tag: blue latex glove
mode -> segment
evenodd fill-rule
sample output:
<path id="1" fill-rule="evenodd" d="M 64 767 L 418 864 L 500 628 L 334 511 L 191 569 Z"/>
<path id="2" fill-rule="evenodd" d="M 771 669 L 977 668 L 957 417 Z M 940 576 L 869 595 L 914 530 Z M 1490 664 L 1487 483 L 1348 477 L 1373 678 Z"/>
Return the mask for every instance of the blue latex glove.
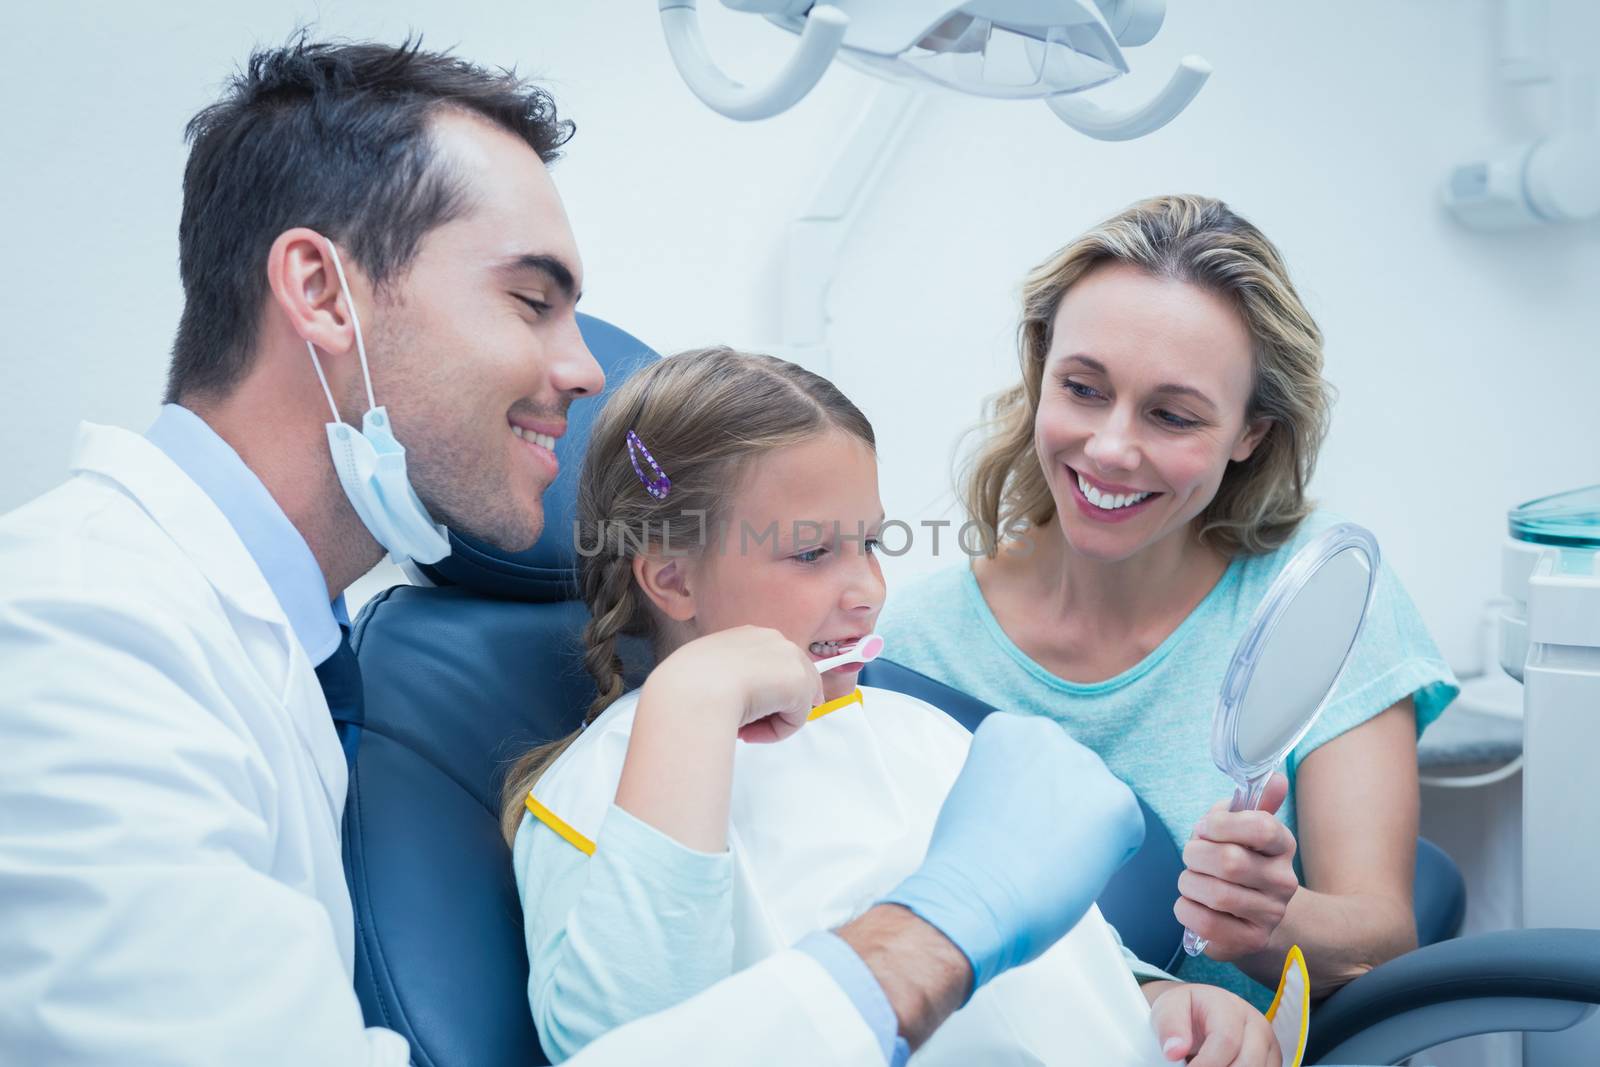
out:
<path id="1" fill-rule="evenodd" d="M 987 716 L 975 732 L 970 753 L 941 810 L 922 866 L 882 900 L 906 907 L 941 931 L 966 955 L 974 970 L 973 992 L 1002 972 L 1037 958 L 1080 920 L 1114 873 L 1139 849 L 1144 837 L 1144 817 L 1133 794 L 1093 752 L 1069 738 L 1058 724 L 1043 717 L 995 713 Z"/>

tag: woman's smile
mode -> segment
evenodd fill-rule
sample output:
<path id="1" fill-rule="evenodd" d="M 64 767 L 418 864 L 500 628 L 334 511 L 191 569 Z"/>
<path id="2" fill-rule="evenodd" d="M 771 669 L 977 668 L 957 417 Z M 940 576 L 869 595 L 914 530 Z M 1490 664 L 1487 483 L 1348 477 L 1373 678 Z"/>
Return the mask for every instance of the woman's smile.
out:
<path id="1" fill-rule="evenodd" d="M 1081 514 L 1095 521 L 1109 523 L 1126 522 L 1146 511 L 1153 502 L 1166 494 L 1160 492 L 1113 485 L 1091 478 L 1069 465 L 1063 464 L 1063 468 L 1067 473 L 1073 497 Z"/>

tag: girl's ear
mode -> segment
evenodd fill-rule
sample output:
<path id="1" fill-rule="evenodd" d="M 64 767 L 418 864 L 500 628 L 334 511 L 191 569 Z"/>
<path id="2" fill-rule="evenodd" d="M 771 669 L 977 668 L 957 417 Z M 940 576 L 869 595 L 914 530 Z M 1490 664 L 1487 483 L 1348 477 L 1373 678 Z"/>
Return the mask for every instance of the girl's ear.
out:
<path id="1" fill-rule="evenodd" d="M 649 599 L 667 618 L 679 623 L 691 621 L 696 615 L 695 597 L 688 584 L 687 561 L 684 557 L 669 557 L 645 554 L 634 557 L 631 564 L 635 581 Z"/>

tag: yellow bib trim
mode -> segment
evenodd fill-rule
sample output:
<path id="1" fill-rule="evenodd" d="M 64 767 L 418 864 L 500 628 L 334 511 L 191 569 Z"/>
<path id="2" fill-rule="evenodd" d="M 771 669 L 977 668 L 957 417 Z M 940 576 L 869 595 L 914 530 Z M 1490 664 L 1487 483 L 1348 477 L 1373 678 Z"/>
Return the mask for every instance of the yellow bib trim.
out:
<path id="1" fill-rule="evenodd" d="M 851 704 L 863 704 L 863 696 L 859 686 L 849 694 L 818 706 L 811 711 L 808 716 L 808 721 L 813 721 Z"/>
<path id="2" fill-rule="evenodd" d="M 1288 952 L 1276 994 L 1265 1014 L 1267 1021 L 1273 1022 L 1280 1009 L 1296 1012 L 1298 1024 L 1298 1041 L 1295 1049 L 1283 1048 L 1285 1067 L 1300 1067 L 1307 1046 L 1309 1017 L 1309 977 L 1303 954 L 1298 945 L 1294 945 Z M 1292 1000 L 1285 1002 L 1286 993 Z"/>
<path id="3" fill-rule="evenodd" d="M 533 816 L 578 850 L 586 855 L 594 855 L 595 844 L 538 801 L 530 792 L 526 797 L 525 806 Z M 863 694 L 858 686 L 848 695 L 825 703 L 813 709 L 807 719 L 814 720 L 847 706 L 863 703 Z"/>
<path id="4" fill-rule="evenodd" d="M 595 844 L 535 799 L 531 792 L 527 796 L 525 803 L 527 808 L 532 815 L 581 852 L 592 856 L 595 850 Z"/>

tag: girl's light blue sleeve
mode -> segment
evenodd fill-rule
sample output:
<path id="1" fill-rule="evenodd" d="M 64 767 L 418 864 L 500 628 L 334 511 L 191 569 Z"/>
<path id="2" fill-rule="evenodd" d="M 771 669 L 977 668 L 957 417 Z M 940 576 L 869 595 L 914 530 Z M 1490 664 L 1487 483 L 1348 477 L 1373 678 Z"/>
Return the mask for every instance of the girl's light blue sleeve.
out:
<path id="1" fill-rule="evenodd" d="M 686 1000 L 733 973 L 732 856 L 693 851 L 612 804 L 596 836 L 594 853 L 590 857 L 526 814 L 514 842 L 513 854 L 530 966 L 528 997 L 543 1049 L 553 1064 L 562 1062 L 611 1029 Z"/>
<path id="2" fill-rule="evenodd" d="M 1140 985 L 1152 981 L 1182 981 L 1166 971 L 1144 961 L 1127 948 L 1116 928 L 1107 921 L 1106 925 L 1116 943 L 1126 965 Z"/>

